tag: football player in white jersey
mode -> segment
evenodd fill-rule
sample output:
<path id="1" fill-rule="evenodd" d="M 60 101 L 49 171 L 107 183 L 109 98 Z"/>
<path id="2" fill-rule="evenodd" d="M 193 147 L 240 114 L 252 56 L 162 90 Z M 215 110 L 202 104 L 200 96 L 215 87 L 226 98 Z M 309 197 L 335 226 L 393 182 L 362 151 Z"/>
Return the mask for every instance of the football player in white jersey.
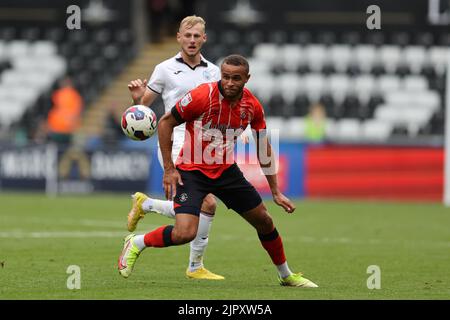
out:
<path id="1" fill-rule="evenodd" d="M 156 66 L 149 81 L 139 79 L 131 81 L 128 85 L 134 104 L 150 106 L 160 94 L 167 112 L 188 92 L 201 84 L 220 80 L 220 69 L 215 65 L 204 58 L 200 53 L 202 46 L 206 41 L 205 22 L 203 18 L 194 15 L 186 17 L 181 21 L 177 38 L 181 51 L 173 57 L 164 61 Z M 197 236 L 190 244 L 190 259 L 186 274 L 188 278 L 215 280 L 221 280 L 225 277 L 212 273 L 203 266 L 203 256 L 208 243 L 208 237 L 217 204 L 215 197 L 210 194 L 205 197 L 202 205 L 198 228 Z M 155 199 L 137 191 L 133 196 L 133 205 L 128 217 L 128 231 L 134 231 L 138 222 L 146 213 L 155 212 L 171 218 L 175 218 L 175 214 L 172 201 Z M 172 158 L 174 163 L 184 143 L 185 125 L 183 124 L 174 129 Z M 161 166 L 163 165 L 161 151 L 158 149 L 158 156 Z M 137 239 L 137 241 L 144 241 L 144 239 Z"/>

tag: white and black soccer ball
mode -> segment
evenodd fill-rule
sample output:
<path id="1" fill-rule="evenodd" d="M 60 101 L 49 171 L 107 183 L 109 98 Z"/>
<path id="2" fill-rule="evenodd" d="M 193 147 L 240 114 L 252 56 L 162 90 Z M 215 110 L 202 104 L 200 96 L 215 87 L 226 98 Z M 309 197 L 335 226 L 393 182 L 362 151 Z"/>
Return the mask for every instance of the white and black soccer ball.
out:
<path id="1" fill-rule="evenodd" d="M 157 119 L 156 115 L 153 110 L 148 107 L 141 105 L 135 105 L 130 107 L 122 113 L 121 125 L 122 129 L 126 136 L 133 140 L 141 141 L 145 140 L 149 138 L 156 132 L 157 126 Z"/>

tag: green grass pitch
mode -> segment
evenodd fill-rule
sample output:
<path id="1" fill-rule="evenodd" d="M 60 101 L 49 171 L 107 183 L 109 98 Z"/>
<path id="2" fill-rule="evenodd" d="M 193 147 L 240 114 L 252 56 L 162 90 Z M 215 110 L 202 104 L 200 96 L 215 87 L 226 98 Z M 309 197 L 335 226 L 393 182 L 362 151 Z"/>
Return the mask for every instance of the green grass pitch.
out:
<path id="1" fill-rule="evenodd" d="M 184 274 L 188 261 L 189 245 L 160 249 L 149 248 L 142 253 L 130 278 L 122 279 L 117 271 L 117 259 L 122 247 L 122 240 L 126 233 L 126 216 L 131 203 L 129 195 L 100 195 L 48 198 L 41 194 L 15 193 L 1 193 L 0 198 L 0 299 L 228 299 L 270 299 L 296 300 L 309 299 L 450 299 L 450 210 L 438 204 L 359 202 L 335 201 L 297 201 L 297 211 L 291 215 L 285 213 L 270 201 L 266 202 L 284 243 L 288 262 L 293 271 L 301 271 L 320 286 L 316 289 L 286 288 L 278 285 L 275 270 L 251 226 L 232 211 L 227 211 L 221 203 L 212 227 L 205 263 L 207 268 L 226 277 L 224 281 L 203 281 L 186 279 Z M 172 224 L 173 220 L 151 214 L 141 221 L 136 233 L 144 233 L 164 224 Z M 67 267 L 75 264 L 81 269 L 81 290 L 67 289 Z M 381 273 L 381 289 L 367 289 L 367 268 L 372 265 L 379 266 Z"/>

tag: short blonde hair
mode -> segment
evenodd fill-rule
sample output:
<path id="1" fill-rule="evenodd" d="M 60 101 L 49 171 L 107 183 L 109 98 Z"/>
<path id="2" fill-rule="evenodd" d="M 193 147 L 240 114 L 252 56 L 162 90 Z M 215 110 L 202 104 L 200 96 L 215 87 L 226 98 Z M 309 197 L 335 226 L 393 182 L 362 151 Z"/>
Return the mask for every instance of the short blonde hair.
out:
<path id="1" fill-rule="evenodd" d="M 183 19 L 180 23 L 179 29 L 180 31 L 182 27 L 185 26 L 188 28 L 190 28 L 196 25 L 197 24 L 201 24 L 203 28 L 203 31 L 205 31 L 206 22 L 205 21 L 203 18 L 195 15 L 191 15 L 193 16 L 188 16 Z"/>

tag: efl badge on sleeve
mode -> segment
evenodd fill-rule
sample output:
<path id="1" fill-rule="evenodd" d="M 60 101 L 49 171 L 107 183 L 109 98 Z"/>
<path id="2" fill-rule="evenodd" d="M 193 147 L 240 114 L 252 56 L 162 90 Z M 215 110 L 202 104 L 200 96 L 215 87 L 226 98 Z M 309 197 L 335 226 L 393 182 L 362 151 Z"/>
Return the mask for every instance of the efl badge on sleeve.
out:
<path id="1" fill-rule="evenodd" d="M 184 112 L 183 107 L 185 107 L 192 101 L 192 97 L 190 93 L 187 94 L 181 99 L 180 104 L 181 108 L 181 111 Z"/>

